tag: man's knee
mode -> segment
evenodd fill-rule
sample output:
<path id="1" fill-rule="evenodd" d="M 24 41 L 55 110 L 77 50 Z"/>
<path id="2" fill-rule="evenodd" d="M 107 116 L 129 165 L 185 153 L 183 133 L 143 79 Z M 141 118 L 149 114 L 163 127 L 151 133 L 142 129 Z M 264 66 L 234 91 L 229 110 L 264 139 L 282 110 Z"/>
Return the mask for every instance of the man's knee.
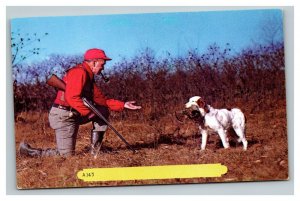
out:
<path id="1" fill-rule="evenodd" d="M 64 156 L 69 155 L 73 155 L 75 152 L 76 140 L 78 129 L 77 127 L 73 128 L 74 127 L 69 127 L 67 128 L 61 129 L 57 129 L 56 132 L 56 137 L 57 151 L 60 153 L 58 154 Z"/>
<path id="2" fill-rule="evenodd" d="M 75 150 L 73 149 L 58 149 L 57 152 L 58 152 L 60 156 L 64 156 L 65 157 L 75 155 Z"/>
<path id="3" fill-rule="evenodd" d="M 101 131 L 105 132 L 107 129 L 107 125 L 100 125 L 96 122 L 93 123 L 93 127 L 92 131 Z"/>
<path id="4" fill-rule="evenodd" d="M 97 116 L 96 118 L 92 120 L 94 122 L 94 126 L 95 128 L 95 124 L 96 122 L 99 126 L 103 126 L 108 124 L 105 121 L 106 120 L 107 122 L 109 119 L 109 117 L 110 113 L 108 108 L 104 106 L 97 106 L 97 108 L 98 110 L 105 119 L 105 120 L 104 120 L 101 118 Z"/>

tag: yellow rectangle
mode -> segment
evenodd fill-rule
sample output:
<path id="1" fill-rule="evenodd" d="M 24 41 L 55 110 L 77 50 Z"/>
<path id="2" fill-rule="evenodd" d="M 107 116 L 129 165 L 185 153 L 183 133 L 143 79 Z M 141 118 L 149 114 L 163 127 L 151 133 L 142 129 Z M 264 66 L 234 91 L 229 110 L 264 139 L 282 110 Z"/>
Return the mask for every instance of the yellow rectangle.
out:
<path id="1" fill-rule="evenodd" d="M 77 177 L 82 180 L 87 182 L 90 181 L 115 181 L 138 180 L 161 179 L 189 178 L 214 177 L 220 177 L 228 171 L 227 167 L 219 163 L 217 164 L 203 164 L 181 165 L 176 165 L 154 166 L 128 167 L 106 168 L 99 168 L 83 169 L 77 173 Z"/>

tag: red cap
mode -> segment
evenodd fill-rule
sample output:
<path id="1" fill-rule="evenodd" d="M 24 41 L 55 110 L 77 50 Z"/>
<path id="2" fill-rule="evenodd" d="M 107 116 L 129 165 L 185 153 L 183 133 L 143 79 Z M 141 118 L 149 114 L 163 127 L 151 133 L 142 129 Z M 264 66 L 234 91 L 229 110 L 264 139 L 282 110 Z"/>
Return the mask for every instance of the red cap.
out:
<path id="1" fill-rule="evenodd" d="M 104 51 L 100 49 L 94 48 L 92 49 L 90 49 L 85 52 L 84 56 L 84 60 L 92 60 L 97 59 L 112 60 L 112 59 L 106 56 Z"/>

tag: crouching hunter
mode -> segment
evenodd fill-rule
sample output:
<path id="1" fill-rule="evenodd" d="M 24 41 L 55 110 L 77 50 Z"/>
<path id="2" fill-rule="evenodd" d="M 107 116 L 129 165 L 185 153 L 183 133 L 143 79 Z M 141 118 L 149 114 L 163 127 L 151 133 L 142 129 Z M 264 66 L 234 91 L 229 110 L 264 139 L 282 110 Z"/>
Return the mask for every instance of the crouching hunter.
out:
<path id="1" fill-rule="evenodd" d="M 104 54 L 106 53 L 102 50 L 94 48 L 86 51 L 83 62 L 69 69 L 62 80 L 66 83 L 65 91 L 58 90 L 56 98 L 49 113 L 49 120 L 51 128 L 55 129 L 56 141 L 56 149 L 40 149 L 32 148 L 29 144 L 22 142 L 19 148 L 20 154 L 30 156 L 48 156 L 59 155 L 66 156 L 74 154 L 78 130 L 80 125 L 85 123 L 92 122 L 93 127 L 91 131 L 91 154 L 95 155 L 102 142 L 105 132 L 107 129 L 107 124 L 97 116 L 86 106 L 84 104 L 81 98 L 85 97 L 95 103 L 96 107 L 107 120 L 109 117 L 109 110 L 116 111 L 121 111 L 125 108 L 133 110 L 139 109 L 142 107 L 134 105 L 134 101 L 125 102 L 112 99 L 107 99 L 95 83 L 94 78 L 95 75 L 99 75 L 104 68 L 106 61 L 112 60 Z"/>

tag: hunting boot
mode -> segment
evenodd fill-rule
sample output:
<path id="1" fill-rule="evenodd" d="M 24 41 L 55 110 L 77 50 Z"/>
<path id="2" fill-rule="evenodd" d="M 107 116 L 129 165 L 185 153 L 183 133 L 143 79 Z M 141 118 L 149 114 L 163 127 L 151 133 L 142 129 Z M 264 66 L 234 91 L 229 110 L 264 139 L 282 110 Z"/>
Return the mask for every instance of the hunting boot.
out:
<path id="1" fill-rule="evenodd" d="M 91 154 L 96 157 L 101 147 L 103 139 L 105 132 L 106 131 L 91 131 Z"/>
<path id="2" fill-rule="evenodd" d="M 32 148 L 29 144 L 22 142 L 21 142 L 19 146 L 19 151 L 20 155 L 23 155 L 33 157 L 50 156 L 59 155 L 58 151 L 55 149 L 45 149 L 45 150 L 38 148 Z"/>

